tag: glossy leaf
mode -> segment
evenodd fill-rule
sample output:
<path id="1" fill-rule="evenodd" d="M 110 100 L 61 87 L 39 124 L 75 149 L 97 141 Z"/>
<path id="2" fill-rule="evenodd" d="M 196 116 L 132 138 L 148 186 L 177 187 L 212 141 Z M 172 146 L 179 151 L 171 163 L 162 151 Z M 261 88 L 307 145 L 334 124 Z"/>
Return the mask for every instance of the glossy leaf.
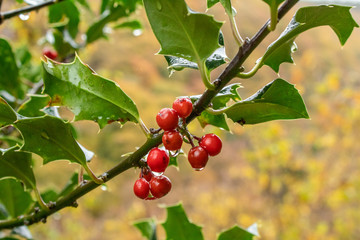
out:
<path id="1" fill-rule="evenodd" d="M 45 115 L 45 114 L 41 109 L 45 108 L 49 103 L 51 99 L 50 96 L 46 95 L 30 95 L 28 100 L 25 102 L 19 107 L 18 112 L 19 114 L 28 117 L 36 117 Z"/>
<path id="2" fill-rule="evenodd" d="M 44 92 L 51 96 L 52 99 L 50 103 L 51 106 L 67 106 L 75 113 L 75 121 L 80 120 L 92 120 L 98 123 L 101 129 L 110 122 L 117 121 L 122 124 L 128 121 L 137 123 L 139 118 L 139 114 L 135 104 L 121 89 L 115 82 L 104 78 L 97 74 L 87 65 L 81 62 L 78 55 L 73 62 L 68 64 L 59 63 L 49 60 L 43 63 L 44 71 L 44 78 L 45 88 Z"/>
<path id="3" fill-rule="evenodd" d="M 31 153 L 22 152 L 18 152 L 13 150 L 4 153 L 0 158 L 0 179 L 5 178 L 12 177 L 10 178 L 15 178 L 23 182 L 27 189 L 35 189 L 36 185 L 36 182 L 32 167 Z"/>
<path id="4" fill-rule="evenodd" d="M 14 179 L 7 178 L 0 180 L 0 203 L 3 205 L 10 217 L 15 218 L 25 213 L 33 202 L 33 201 L 29 192 L 24 191 L 24 189 L 20 182 Z"/>
<path id="5" fill-rule="evenodd" d="M 141 220 L 134 223 L 133 224 L 141 233 L 147 240 L 155 240 L 157 239 L 156 234 L 156 224 L 154 220 L 155 219 L 143 219 L 145 220 Z"/>
<path id="6" fill-rule="evenodd" d="M 166 239 L 169 240 L 173 239 L 180 240 L 203 240 L 204 238 L 201 231 L 201 227 L 194 224 L 190 222 L 181 204 L 178 205 L 166 207 L 167 211 L 167 220 L 161 225 L 164 227 L 166 234 Z"/>
<path id="7" fill-rule="evenodd" d="M 219 48 L 218 39 L 220 28 L 222 23 L 215 21 L 213 17 L 208 15 L 194 12 L 188 8 L 184 0 L 175 0 L 171 1 L 165 0 L 144 0 L 144 4 L 147 15 L 153 31 L 161 46 L 160 54 L 173 56 L 183 58 L 192 62 L 203 63 L 215 50 Z"/>
<path id="8" fill-rule="evenodd" d="M 293 61 L 291 54 L 296 48 L 294 48 L 294 40 L 300 33 L 313 28 L 327 25 L 331 27 L 339 38 L 341 45 L 344 45 L 355 27 L 359 27 L 351 15 L 350 11 L 351 7 L 330 5 L 328 6 L 316 6 L 306 7 L 299 9 L 284 32 L 280 36 L 277 40 L 270 45 L 267 50 L 262 59 L 263 63 L 271 67 L 274 71 L 278 72 L 280 64 L 284 62 L 288 62 L 292 63 Z"/>
<path id="9" fill-rule="evenodd" d="M 127 10 L 123 5 L 119 4 L 111 4 L 108 11 L 105 11 L 101 14 L 100 19 L 90 26 L 86 33 L 86 39 L 87 43 L 91 43 L 99 39 L 100 38 L 105 38 L 106 40 L 105 27 L 106 27 L 108 23 L 116 21 L 120 18 L 127 16 L 128 16 L 128 14 Z"/>
<path id="10" fill-rule="evenodd" d="M 48 17 L 49 19 L 49 23 L 52 23 L 54 27 L 55 26 L 65 27 L 68 31 L 72 39 L 75 39 L 78 32 L 78 27 L 80 20 L 80 13 L 78 9 L 72 0 L 67 0 L 69 1 L 65 1 L 55 4 L 51 5 L 49 8 L 49 13 Z"/>
<path id="11" fill-rule="evenodd" d="M 19 120 L 14 125 L 19 129 L 24 139 L 24 144 L 21 148 L 21 150 L 35 153 L 42 157 L 44 164 L 57 160 L 68 160 L 82 165 L 86 165 L 86 159 L 82 150 L 72 135 L 71 130 L 70 123 L 66 123 L 62 120 L 58 118 L 50 116 L 42 116 L 44 117 L 31 118 L 27 118 Z"/>
<path id="12" fill-rule="evenodd" d="M 236 103 L 229 107 L 225 112 L 226 115 L 235 122 L 242 124 L 255 124 L 270 121 L 272 120 L 287 119 L 309 118 L 303 99 L 293 85 L 281 79 L 276 79 L 257 92 L 257 93 L 247 99 Z"/>
<path id="13" fill-rule="evenodd" d="M 208 70 L 211 71 L 216 68 L 225 63 L 227 58 L 224 45 L 224 41 L 222 32 L 220 32 L 218 42 L 220 46 L 210 57 L 206 59 L 205 63 Z M 174 71 L 179 71 L 184 69 L 185 68 L 198 69 L 198 64 L 180 57 L 170 56 L 165 56 L 165 58 L 168 63 L 168 68 L 170 72 L 170 76 Z"/>
<path id="14" fill-rule="evenodd" d="M 219 0 L 207 0 L 207 7 L 208 9 L 215 5 L 217 3 L 221 1 Z"/>
<path id="15" fill-rule="evenodd" d="M 144 28 L 143 27 L 140 21 L 136 20 L 132 20 L 130 21 L 126 21 L 122 23 L 115 26 L 114 29 L 125 28 L 129 28 L 133 30 L 140 29 Z"/>
<path id="16" fill-rule="evenodd" d="M 238 226 L 234 226 L 234 227 L 220 233 L 217 239 L 218 240 L 232 240 L 236 239 L 243 240 L 253 240 L 255 236 L 256 237 L 259 237 L 259 235 L 256 230 L 256 232 L 252 232 L 252 231 L 248 229 L 244 229 Z"/>
<path id="17" fill-rule="evenodd" d="M 12 124 L 13 122 L 17 120 L 17 116 L 15 112 L 14 111 L 4 99 L 0 97 L 0 127 L 1 127 Z"/>
<path id="18" fill-rule="evenodd" d="M 212 101 L 213 107 L 215 109 L 220 109 L 226 107 L 227 103 L 231 100 L 235 101 L 236 102 L 242 100 L 237 91 L 237 89 L 241 87 L 241 85 L 237 83 L 233 84 L 232 84 L 225 87 L 216 95 Z M 225 114 L 214 115 L 209 112 L 206 110 L 201 113 L 201 115 L 197 118 L 201 126 L 201 127 L 205 128 L 208 124 L 221 128 L 228 131 L 230 130 L 227 124 Z M 198 100 L 199 99 L 201 95 L 197 95 L 195 96 L 191 96 L 192 101 L 194 102 Z"/>
<path id="19" fill-rule="evenodd" d="M 58 195 L 58 197 L 62 197 L 67 195 L 71 192 L 76 188 L 78 187 L 80 183 L 79 183 L 78 179 L 79 177 L 78 173 L 74 173 L 69 180 L 65 186 L 60 192 Z M 86 174 L 84 174 L 83 177 L 84 180 L 91 180 L 91 178 Z"/>
<path id="20" fill-rule="evenodd" d="M 21 89 L 20 88 L 19 80 L 18 78 L 19 72 L 13 52 L 11 47 L 9 43 L 4 39 L 0 38 L 0 74 L 1 78 L 0 79 L 0 89 L 4 90 L 10 94 L 15 96 L 22 97 L 23 94 Z"/>
<path id="21" fill-rule="evenodd" d="M 0 205 L 0 220 L 4 220 L 8 218 L 9 216 L 9 215 L 6 210 L 3 204 L 1 202 Z"/>

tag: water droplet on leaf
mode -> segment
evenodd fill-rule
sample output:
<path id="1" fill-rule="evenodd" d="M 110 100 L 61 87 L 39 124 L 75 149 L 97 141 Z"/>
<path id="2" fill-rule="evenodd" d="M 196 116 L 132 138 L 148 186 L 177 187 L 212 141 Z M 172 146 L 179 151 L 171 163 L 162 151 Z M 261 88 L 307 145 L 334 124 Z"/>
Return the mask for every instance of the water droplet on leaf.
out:
<path id="1" fill-rule="evenodd" d="M 101 185 L 101 187 L 100 187 L 102 191 L 107 191 L 108 189 L 106 185 Z"/>

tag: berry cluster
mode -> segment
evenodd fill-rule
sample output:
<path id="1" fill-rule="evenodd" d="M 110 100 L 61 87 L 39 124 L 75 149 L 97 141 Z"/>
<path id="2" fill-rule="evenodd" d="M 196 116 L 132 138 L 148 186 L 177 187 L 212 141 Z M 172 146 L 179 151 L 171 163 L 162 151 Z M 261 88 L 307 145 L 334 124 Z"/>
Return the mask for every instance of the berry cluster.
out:
<path id="1" fill-rule="evenodd" d="M 193 107 L 191 100 L 188 98 L 179 98 L 174 101 L 172 108 L 162 108 L 156 117 L 156 121 L 160 128 L 164 130 L 164 133 L 162 137 L 162 142 L 165 148 L 168 152 L 158 148 L 151 149 L 147 157 L 147 167 L 142 168 L 139 178 L 136 181 L 134 185 L 134 194 L 140 198 L 148 200 L 160 198 L 166 195 L 171 189 L 171 180 L 162 174 L 166 169 L 169 163 L 169 157 L 170 151 L 180 152 L 183 141 L 190 143 L 192 146 L 188 154 L 188 160 L 191 166 L 197 171 L 202 170 L 208 162 L 209 156 L 214 156 L 220 153 L 222 146 L 221 138 L 214 134 L 207 134 L 201 138 L 199 138 L 190 134 L 186 127 L 186 118 L 191 114 Z M 197 140 L 200 146 L 196 146 L 193 142 L 193 138 Z"/>

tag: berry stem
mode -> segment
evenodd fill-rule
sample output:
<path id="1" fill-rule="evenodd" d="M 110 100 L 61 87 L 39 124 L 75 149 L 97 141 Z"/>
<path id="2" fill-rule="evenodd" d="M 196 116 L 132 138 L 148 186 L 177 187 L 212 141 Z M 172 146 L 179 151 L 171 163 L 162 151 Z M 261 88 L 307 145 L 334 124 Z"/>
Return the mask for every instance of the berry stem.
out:
<path id="1" fill-rule="evenodd" d="M 49 209 L 47 205 L 42 198 L 40 193 L 38 189 L 36 188 L 34 188 L 35 198 L 36 196 L 37 201 L 39 204 L 41 208 L 42 209 L 46 211 L 50 210 Z"/>
<path id="2" fill-rule="evenodd" d="M 151 133 L 144 123 L 140 117 L 139 120 L 139 124 L 141 128 L 141 129 L 147 138 L 151 138 Z"/>

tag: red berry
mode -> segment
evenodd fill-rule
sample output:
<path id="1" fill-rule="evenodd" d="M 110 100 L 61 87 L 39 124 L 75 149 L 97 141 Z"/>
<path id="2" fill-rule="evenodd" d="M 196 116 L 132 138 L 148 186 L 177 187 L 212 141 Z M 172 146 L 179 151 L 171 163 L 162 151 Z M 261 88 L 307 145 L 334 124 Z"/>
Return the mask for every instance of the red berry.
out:
<path id="1" fill-rule="evenodd" d="M 208 161 L 208 154 L 206 150 L 200 146 L 196 146 L 196 147 L 191 148 L 188 154 L 188 158 L 189 162 L 193 168 L 197 171 L 199 171 L 203 169 L 207 163 Z"/>
<path id="2" fill-rule="evenodd" d="M 159 175 L 161 176 L 155 176 L 151 179 L 150 184 L 150 191 L 152 195 L 156 198 L 160 198 L 166 195 L 171 189 L 171 182 L 169 178 L 163 175 Z"/>
<path id="3" fill-rule="evenodd" d="M 178 112 L 179 117 L 184 118 L 188 117 L 191 113 L 193 109 L 193 107 L 192 103 L 190 99 L 186 97 L 187 98 L 180 98 L 175 100 L 172 107 L 174 110 Z"/>
<path id="4" fill-rule="evenodd" d="M 157 125 L 158 123 L 159 127 L 166 131 L 172 130 L 176 128 L 178 125 L 178 114 L 174 109 L 168 108 L 164 108 L 160 110 L 156 117 Z"/>
<path id="5" fill-rule="evenodd" d="M 54 60 L 56 59 L 58 55 L 56 51 L 48 48 L 44 48 L 43 51 L 43 55 L 49 58 L 50 59 Z"/>
<path id="6" fill-rule="evenodd" d="M 145 167 L 145 169 L 144 167 L 142 171 L 142 175 L 141 177 L 141 173 L 140 171 L 139 178 L 143 177 L 145 179 L 149 182 L 153 176 L 153 174 L 150 169 L 149 169 Z"/>
<path id="7" fill-rule="evenodd" d="M 182 136 L 178 131 L 172 130 L 174 131 L 165 131 L 163 135 L 162 140 L 164 147 L 168 150 L 170 150 L 175 151 L 180 149 L 182 145 L 183 139 L 182 141 Z"/>
<path id="8" fill-rule="evenodd" d="M 158 148 L 153 148 L 149 153 L 147 159 L 147 163 L 150 168 L 153 172 L 164 172 L 167 167 L 169 163 L 169 157 L 166 151 L 162 150 Z"/>
<path id="9" fill-rule="evenodd" d="M 143 178 L 138 178 L 135 183 L 133 188 L 134 192 L 135 195 L 140 198 L 143 199 L 147 198 L 149 194 L 150 188 L 149 182 L 145 179 Z"/>
<path id="10" fill-rule="evenodd" d="M 206 135 L 202 137 L 199 143 L 199 145 L 205 149 L 208 153 L 210 156 L 214 156 L 220 153 L 222 146 L 222 142 L 220 138 L 217 135 L 213 134 L 206 134 Z"/>

